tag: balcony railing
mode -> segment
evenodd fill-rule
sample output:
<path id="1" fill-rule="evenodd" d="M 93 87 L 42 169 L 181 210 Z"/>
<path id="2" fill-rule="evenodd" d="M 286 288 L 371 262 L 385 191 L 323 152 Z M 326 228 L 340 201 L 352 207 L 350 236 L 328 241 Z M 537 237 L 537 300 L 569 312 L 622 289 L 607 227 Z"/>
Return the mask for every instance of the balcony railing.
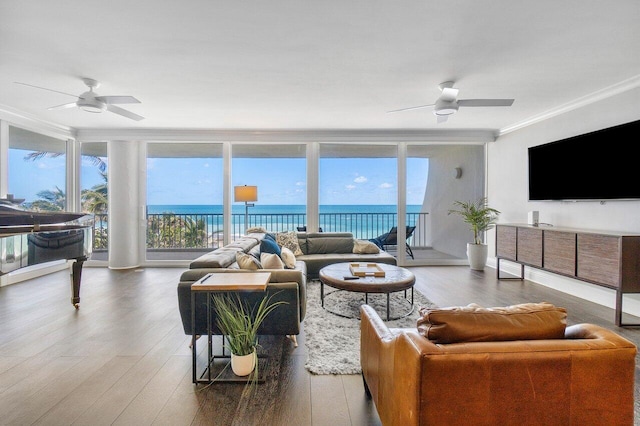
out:
<path id="1" fill-rule="evenodd" d="M 163 214 L 147 214 L 147 250 L 167 250 L 214 249 L 223 245 L 224 225 L 223 214 L 183 214 L 163 213 Z M 350 232 L 358 239 L 371 239 L 387 232 L 397 224 L 397 213 L 360 213 L 319 213 L 319 226 L 323 232 Z M 296 213 L 277 213 L 273 214 L 249 214 L 247 226 L 245 226 L 245 214 L 232 214 L 232 240 L 240 238 L 248 227 L 262 227 L 273 232 L 291 231 L 307 225 L 306 214 Z M 406 213 L 406 226 L 416 226 L 413 236 L 407 241 L 413 247 L 428 247 L 429 233 L 427 217 L 428 213 Z M 94 230 L 94 250 L 99 251 L 108 249 L 107 214 L 96 214 Z"/>

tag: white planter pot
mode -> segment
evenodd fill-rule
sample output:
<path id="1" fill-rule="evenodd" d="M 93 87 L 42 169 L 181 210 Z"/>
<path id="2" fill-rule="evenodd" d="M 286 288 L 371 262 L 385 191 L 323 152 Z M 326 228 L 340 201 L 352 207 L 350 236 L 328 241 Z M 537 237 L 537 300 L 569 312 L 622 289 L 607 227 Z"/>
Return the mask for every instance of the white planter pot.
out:
<path id="1" fill-rule="evenodd" d="M 246 376 L 250 374 L 254 369 L 256 364 L 256 352 L 254 348 L 254 352 L 248 355 L 242 355 L 242 356 L 231 354 L 231 363 L 232 371 L 238 376 Z"/>
<path id="2" fill-rule="evenodd" d="M 476 270 L 483 270 L 487 262 L 488 254 L 488 245 L 482 244 L 467 243 L 467 255 L 469 263 L 471 269 Z"/>

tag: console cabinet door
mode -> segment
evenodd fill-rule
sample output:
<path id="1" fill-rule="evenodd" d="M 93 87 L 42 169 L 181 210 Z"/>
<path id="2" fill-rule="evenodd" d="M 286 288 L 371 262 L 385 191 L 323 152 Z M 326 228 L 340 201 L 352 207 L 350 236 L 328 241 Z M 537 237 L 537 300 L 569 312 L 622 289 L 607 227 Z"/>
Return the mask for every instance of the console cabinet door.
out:
<path id="1" fill-rule="evenodd" d="M 517 228 L 513 226 L 502 226 L 498 225 L 496 228 L 496 257 L 498 257 L 515 261 L 516 260 L 517 234 Z"/>
<path id="2" fill-rule="evenodd" d="M 554 272 L 570 276 L 576 276 L 576 233 L 544 230 L 544 254 L 543 265 L 544 269 Z"/>
<path id="3" fill-rule="evenodd" d="M 609 286 L 615 287 L 619 286 L 620 280 L 620 237 L 597 234 L 579 234 L 577 236 L 577 277 L 585 280 L 603 284 Z"/>
<path id="4" fill-rule="evenodd" d="M 542 238 L 543 234 L 541 229 L 518 228 L 517 233 L 518 233 L 517 240 L 517 261 L 537 267 L 542 267 Z"/>

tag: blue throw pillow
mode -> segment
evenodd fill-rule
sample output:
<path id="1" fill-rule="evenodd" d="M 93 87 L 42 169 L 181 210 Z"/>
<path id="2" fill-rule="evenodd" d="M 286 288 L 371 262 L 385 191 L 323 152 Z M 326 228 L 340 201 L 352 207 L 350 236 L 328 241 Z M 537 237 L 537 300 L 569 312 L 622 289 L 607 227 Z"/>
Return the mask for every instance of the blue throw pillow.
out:
<path id="1" fill-rule="evenodd" d="M 277 254 L 280 258 L 281 256 L 281 252 L 280 248 L 276 242 L 275 241 L 268 238 L 266 238 L 261 241 L 260 246 L 260 252 L 263 253 L 268 253 Z"/>

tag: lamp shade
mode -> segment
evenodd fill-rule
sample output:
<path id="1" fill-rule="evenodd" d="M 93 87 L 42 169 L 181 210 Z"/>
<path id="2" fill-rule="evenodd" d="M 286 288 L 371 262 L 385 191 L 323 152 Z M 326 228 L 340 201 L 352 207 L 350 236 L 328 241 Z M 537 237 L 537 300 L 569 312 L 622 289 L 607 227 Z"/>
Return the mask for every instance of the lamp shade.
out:
<path id="1" fill-rule="evenodd" d="M 234 186 L 234 200 L 237 202 L 252 202 L 258 200 L 257 195 L 258 197 L 257 190 L 257 186 L 249 186 L 246 185 L 242 186 Z"/>

